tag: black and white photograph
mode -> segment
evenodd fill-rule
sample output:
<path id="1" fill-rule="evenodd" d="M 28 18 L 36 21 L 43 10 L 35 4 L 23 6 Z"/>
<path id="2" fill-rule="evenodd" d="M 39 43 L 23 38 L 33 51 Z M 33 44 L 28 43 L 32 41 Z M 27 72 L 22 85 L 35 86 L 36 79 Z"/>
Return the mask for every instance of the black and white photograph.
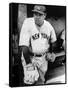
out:
<path id="1" fill-rule="evenodd" d="M 33 86 L 54 85 L 61 84 L 65 84 L 67 83 L 66 68 L 66 31 L 67 33 L 66 26 L 66 6 L 60 5 L 51 5 L 43 4 L 19 3 L 9 3 L 9 86 L 12 87 L 22 87 Z"/>

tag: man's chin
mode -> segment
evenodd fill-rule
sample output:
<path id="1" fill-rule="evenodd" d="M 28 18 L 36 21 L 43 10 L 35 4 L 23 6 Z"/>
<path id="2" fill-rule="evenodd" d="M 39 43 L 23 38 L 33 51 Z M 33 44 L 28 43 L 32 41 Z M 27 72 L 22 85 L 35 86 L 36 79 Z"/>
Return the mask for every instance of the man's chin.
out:
<path id="1" fill-rule="evenodd" d="M 36 25 L 41 26 L 43 24 L 41 23 L 36 23 Z"/>

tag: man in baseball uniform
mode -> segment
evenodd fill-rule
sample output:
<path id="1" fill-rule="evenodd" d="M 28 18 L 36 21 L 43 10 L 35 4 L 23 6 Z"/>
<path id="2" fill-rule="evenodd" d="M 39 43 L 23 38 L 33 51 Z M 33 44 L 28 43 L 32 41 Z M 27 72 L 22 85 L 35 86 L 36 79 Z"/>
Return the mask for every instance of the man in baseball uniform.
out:
<path id="1" fill-rule="evenodd" d="M 44 77 L 47 71 L 48 65 L 48 60 L 46 59 L 46 55 L 49 50 L 50 46 L 50 42 L 51 43 L 53 44 L 56 40 L 56 37 L 55 32 L 53 28 L 49 22 L 45 20 L 46 16 L 46 7 L 41 5 L 36 5 L 34 6 L 33 15 L 35 17 L 27 18 L 26 18 L 22 26 L 20 34 L 19 46 L 23 47 L 22 48 L 22 55 L 21 60 L 22 58 L 22 64 L 24 68 L 24 83 L 29 84 L 33 84 L 36 80 L 36 82 L 40 80 L 41 80 L 41 84 L 44 84 L 45 80 L 45 78 Z M 34 74 L 33 72 L 27 72 L 27 69 L 25 68 L 29 67 L 28 71 L 34 70 Z M 27 74 L 29 73 L 30 75 Z"/>

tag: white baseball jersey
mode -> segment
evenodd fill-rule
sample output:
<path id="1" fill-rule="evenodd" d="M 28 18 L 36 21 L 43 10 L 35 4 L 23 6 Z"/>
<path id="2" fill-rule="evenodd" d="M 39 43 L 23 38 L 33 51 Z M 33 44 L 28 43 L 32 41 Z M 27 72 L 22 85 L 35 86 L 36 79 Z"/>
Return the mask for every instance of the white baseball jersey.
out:
<path id="1" fill-rule="evenodd" d="M 29 47 L 30 43 L 30 39 L 31 41 L 32 52 L 38 54 L 43 53 L 47 51 L 49 47 L 49 41 L 50 39 L 52 43 L 53 42 L 56 41 L 56 37 L 55 32 L 53 28 L 49 22 L 45 20 L 44 19 L 44 23 L 41 27 L 37 28 L 39 27 L 35 24 L 34 18 L 28 18 L 24 21 L 20 34 L 20 39 L 19 44 L 20 46 L 24 45 Z"/>

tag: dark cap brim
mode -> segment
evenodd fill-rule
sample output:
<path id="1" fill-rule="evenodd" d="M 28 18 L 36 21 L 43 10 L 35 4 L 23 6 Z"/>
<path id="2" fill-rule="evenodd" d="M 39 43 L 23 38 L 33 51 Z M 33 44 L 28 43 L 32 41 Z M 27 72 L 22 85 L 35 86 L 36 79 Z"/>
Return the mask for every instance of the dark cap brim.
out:
<path id="1" fill-rule="evenodd" d="M 44 14 L 44 12 L 37 10 L 32 10 L 32 12 L 36 12 L 40 14 Z"/>

